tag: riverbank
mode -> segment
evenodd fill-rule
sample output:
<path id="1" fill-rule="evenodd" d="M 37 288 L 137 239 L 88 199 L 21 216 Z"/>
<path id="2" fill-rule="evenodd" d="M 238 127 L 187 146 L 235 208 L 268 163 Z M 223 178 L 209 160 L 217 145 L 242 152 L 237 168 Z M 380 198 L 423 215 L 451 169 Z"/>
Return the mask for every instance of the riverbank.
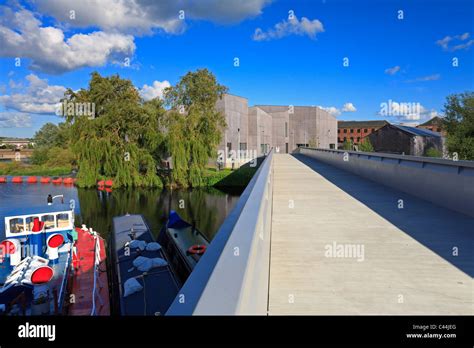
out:
<path id="1" fill-rule="evenodd" d="M 70 175 L 72 170 L 71 166 L 66 166 L 54 167 L 43 165 L 35 165 L 27 164 L 19 162 L 6 162 L 4 163 L 0 163 L 0 176 L 63 176 Z"/>
<path id="2" fill-rule="evenodd" d="M 250 181 L 257 170 L 261 162 L 261 159 L 259 159 L 256 166 L 252 166 L 246 164 L 237 169 L 233 170 L 227 168 L 219 170 L 215 168 L 206 168 L 205 179 L 202 187 L 223 187 L 221 188 L 230 187 L 245 188 Z M 48 176 L 52 177 L 57 176 L 70 176 L 73 168 L 65 166 L 59 167 L 54 167 L 43 165 L 35 165 L 16 162 L 7 162 L 5 163 L 0 163 L 0 176 Z M 108 180 L 104 176 L 103 180 Z"/>

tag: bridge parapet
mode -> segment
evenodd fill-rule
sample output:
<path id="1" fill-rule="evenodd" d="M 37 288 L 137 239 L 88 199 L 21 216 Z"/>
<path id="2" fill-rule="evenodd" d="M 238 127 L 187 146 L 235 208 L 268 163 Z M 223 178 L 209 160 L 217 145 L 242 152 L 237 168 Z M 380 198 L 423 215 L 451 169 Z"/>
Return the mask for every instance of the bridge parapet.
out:
<path id="1" fill-rule="evenodd" d="M 337 150 L 308 148 L 299 148 L 298 152 L 302 154 L 351 172 L 366 178 L 408 193 L 442 206 L 474 217 L 474 161 L 453 161 L 453 160 L 369 152 L 361 152 Z"/>
<path id="2" fill-rule="evenodd" d="M 268 310 L 268 292 L 272 211 L 273 173 L 273 151 L 271 151 L 253 177 L 234 208 L 224 222 L 205 253 L 193 271 L 165 315 L 255 315 L 266 315 Z"/>

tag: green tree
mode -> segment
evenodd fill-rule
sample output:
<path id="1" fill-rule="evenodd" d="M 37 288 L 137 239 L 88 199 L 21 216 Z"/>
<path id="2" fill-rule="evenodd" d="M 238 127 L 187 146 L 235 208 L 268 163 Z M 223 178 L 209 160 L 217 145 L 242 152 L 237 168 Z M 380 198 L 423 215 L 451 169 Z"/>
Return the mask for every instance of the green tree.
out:
<path id="1" fill-rule="evenodd" d="M 78 176 L 78 185 L 86 187 L 90 187 L 95 185 L 98 179 L 105 177 L 114 179 L 114 186 L 162 186 L 161 181 L 156 172 L 156 166 L 159 160 L 159 149 L 163 139 L 161 132 L 160 120 L 165 111 L 160 101 L 144 102 L 130 80 L 122 79 L 117 75 L 106 77 L 94 72 L 87 88 L 75 92 L 70 89 L 66 91 L 65 98 L 66 102 L 81 103 L 95 103 L 95 118 L 84 115 L 67 115 L 66 120 L 71 126 L 71 138 L 72 150 L 77 157 L 79 169 Z"/>
<path id="2" fill-rule="evenodd" d="M 447 148 L 450 153 L 457 152 L 459 159 L 468 160 L 474 160 L 474 92 L 466 92 L 464 93 L 451 95 L 447 97 L 447 101 L 444 108 L 444 112 L 446 116 L 444 119 L 444 124 L 447 134 Z"/>
<path id="3" fill-rule="evenodd" d="M 353 150 L 353 144 L 352 140 L 346 140 L 348 139 L 344 140 L 343 145 L 343 150 L 347 150 L 349 151 Z"/>
<path id="4" fill-rule="evenodd" d="M 41 146 L 50 147 L 56 146 L 61 147 L 65 147 L 68 145 L 69 137 L 69 127 L 66 123 L 61 123 L 58 125 L 51 123 L 45 123 L 35 134 L 33 140 L 36 146 L 41 147 Z"/>
<path id="5" fill-rule="evenodd" d="M 430 157 L 438 158 L 442 157 L 442 152 L 433 147 L 429 147 L 425 152 L 425 156 Z"/>
<path id="6" fill-rule="evenodd" d="M 359 151 L 366 152 L 373 152 L 374 150 L 374 149 L 371 143 L 369 138 L 368 137 L 364 137 L 360 143 L 359 146 Z"/>
<path id="7" fill-rule="evenodd" d="M 195 187 L 203 185 L 205 178 L 205 168 L 209 159 L 217 156 L 217 147 L 221 140 L 221 132 L 226 126 L 224 116 L 216 110 L 216 102 L 227 92 L 227 88 L 219 84 L 213 74 L 206 69 L 201 69 L 194 72 L 188 72 L 176 85 L 165 90 L 165 103 L 170 109 L 166 115 L 166 150 L 172 155 L 173 161 L 172 179 L 176 185 L 185 187 L 190 186 Z"/>

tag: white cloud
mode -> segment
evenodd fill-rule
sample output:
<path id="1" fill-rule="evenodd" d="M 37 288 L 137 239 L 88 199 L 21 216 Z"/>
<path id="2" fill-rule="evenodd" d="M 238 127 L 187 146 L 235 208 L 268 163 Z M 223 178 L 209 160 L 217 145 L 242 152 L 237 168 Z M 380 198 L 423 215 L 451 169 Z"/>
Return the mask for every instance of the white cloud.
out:
<path id="1" fill-rule="evenodd" d="M 146 101 L 156 98 L 162 98 L 164 89 L 171 86 L 169 82 L 169 81 L 166 80 L 162 82 L 158 81 L 155 80 L 151 86 L 148 86 L 146 83 L 139 91 L 142 98 Z"/>
<path id="2" fill-rule="evenodd" d="M 355 112 L 357 110 L 355 106 L 354 107 L 353 103 L 345 103 L 342 110 L 344 112 Z"/>
<path id="3" fill-rule="evenodd" d="M 96 27 L 106 31 L 117 31 L 138 34 L 150 34 L 157 30 L 162 30 L 167 33 L 178 34 L 184 32 L 187 19 L 204 20 L 209 20 L 220 23 L 234 23 L 261 14 L 262 10 L 272 0 L 183 0 L 179 1 L 173 0 L 160 0 L 156 1 L 144 0 L 90 0 L 86 1 L 64 0 L 43 0 L 34 2 L 39 10 L 52 16 L 61 22 L 73 27 L 83 28 Z M 180 11 L 184 11 L 185 20 L 179 19 Z M 75 19 L 70 18 L 70 10 L 74 11 Z"/>
<path id="4" fill-rule="evenodd" d="M 387 68 L 385 71 L 385 73 L 391 75 L 395 75 L 399 70 L 400 72 L 400 66 L 393 66 L 395 67 Z"/>
<path id="5" fill-rule="evenodd" d="M 0 112 L 0 128 L 28 128 L 32 126 L 31 116 L 25 113 L 13 112 L 5 111 L 7 112 Z"/>
<path id="6" fill-rule="evenodd" d="M 470 39 L 472 40 L 466 41 L 470 38 L 470 34 L 471 33 L 467 32 L 466 33 L 458 35 L 452 36 L 446 36 L 442 39 L 436 41 L 436 44 L 443 48 L 445 50 L 450 51 L 454 51 L 464 49 L 468 49 L 472 46 L 474 45 L 474 40 Z M 458 44 L 453 44 L 456 42 Z"/>
<path id="7" fill-rule="evenodd" d="M 306 35 L 312 39 L 315 39 L 318 33 L 324 32 L 323 24 L 318 19 L 310 20 L 306 17 L 302 17 L 301 21 L 295 16 L 290 19 L 279 22 L 275 24 L 274 28 L 264 31 L 260 28 L 256 29 L 253 36 L 253 40 L 258 41 L 263 41 L 267 40 L 278 39 L 291 35 L 297 35 L 302 36 Z"/>
<path id="8" fill-rule="evenodd" d="M 410 83 L 415 82 L 419 82 L 432 81 L 439 80 L 441 76 L 440 74 L 434 74 L 432 75 L 424 76 L 416 78 L 411 80 L 407 80 L 406 82 Z"/>
<path id="9" fill-rule="evenodd" d="M 66 88 L 58 85 L 48 85 L 47 80 L 41 79 L 33 73 L 25 77 L 29 84 L 23 92 L 24 93 L 16 93 L 8 95 L 0 95 L 0 103 L 6 108 L 14 109 L 18 111 L 25 112 L 43 114 L 48 114 L 55 113 L 56 109 L 56 105 L 64 95 Z"/>
<path id="10" fill-rule="evenodd" d="M 53 27 L 42 27 L 42 23 L 29 11 L 24 9 L 14 12 L 10 8 L 0 7 L 0 14 L 0 57 L 18 57 L 31 59 L 31 69 L 54 74 L 61 73 L 88 66 L 102 66 L 109 62 L 120 62 L 126 57 L 131 58 L 136 50 L 133 36 L 116 33 L 109 33 L 98 31 L 86 34 L 76 34 L 66 39 L 63 30 Z"/>
<path id="11" fill-rule="evenodd" d="M 333 106 L 327 107 L 321 106 L 317 106 L 320 108 L 326 111 L 332 115 L 336 117 L 340 115 L 341 113 L 341 111 L 337 108 Z"/>

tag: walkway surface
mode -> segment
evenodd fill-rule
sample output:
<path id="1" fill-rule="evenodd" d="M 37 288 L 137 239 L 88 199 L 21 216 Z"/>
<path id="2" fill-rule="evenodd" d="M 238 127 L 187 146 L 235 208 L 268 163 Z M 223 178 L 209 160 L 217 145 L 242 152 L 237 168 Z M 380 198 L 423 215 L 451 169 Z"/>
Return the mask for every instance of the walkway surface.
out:
<path id="1" fill-rule="evenodd" d="M 290 314 L 342 315 L 363 314 L 473 314 L 474 236 L 474 218 L 446 209 L 301 155 L 275 154 L 274 159 L 274 179 L 269 304 L 269 315 Z"/>

